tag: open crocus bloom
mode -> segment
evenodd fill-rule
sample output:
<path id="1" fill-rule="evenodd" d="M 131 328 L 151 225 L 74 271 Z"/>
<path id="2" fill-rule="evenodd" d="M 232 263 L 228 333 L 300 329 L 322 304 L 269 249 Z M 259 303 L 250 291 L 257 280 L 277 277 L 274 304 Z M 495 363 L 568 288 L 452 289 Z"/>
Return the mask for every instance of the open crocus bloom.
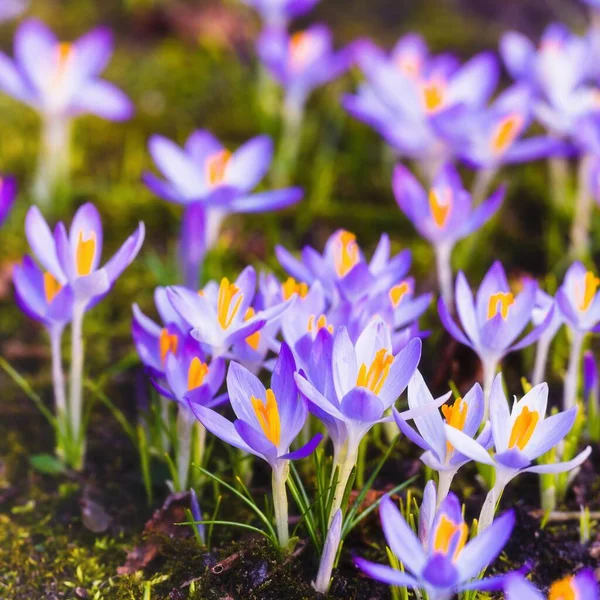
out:
<path id="1" fill-rule="evenodd" d="M 425 520 L 430 528 L 421 541 L 415 534 L 391 499 L 387 496 L 382 499 L 379 510 L 382 526 L 387 544 L 399 561 L 404 565 L 405 571 L 400 571 L 386 565 L 376 564 L 361 558 L 354 559 L 358 568 L 372 578 L 387 584 L 425 590 L 431 600 L 447 600 L 463 590 L 476 589 L 497 589 L 502 584 L 502 578 L 487 580 L 476 579 L 482 570 L 494 561 L 500 553 L 510 536 L 514 525 L 514 513 L 510 511 L 504 514 L 486 531 L 467 543 L 469 530 L 462 513 L 460 501 L 451 492 L 441 504 L 434 517 L 430 519 L 430 508 Z"/>
<path id="2" fill-rule="evenodd" d="M 600 320 L 600 279 L 593 272 L 586 269 L 582 263 L 574 262 L 566 273 L 563 284 L 557 293 L 556 300 L 561 311 L 568 325 L 575 330 L 581 333 L 585 333 L 594 330 Z"/>
<path id="3" fill-rule="evenodd" d="M 210 282 L 198 293 L 179 286 L 167 288 L 167 293 L 169 300 L 181 318 L 189 324 L 193 337 L 210 348 L 212 356 L 222 356 L 237 342 L 247 339 L 259 331 L 269 322 L 279 317 L 289 307 L 289 300 L 278 305 L 257 313 L 249 313 L 256 290 L 256 272 L 249 265 L 238 277 L 235 282 L 230 282 L 227 278 L 223 278 L 220 283 Z"/>
<path id="4" fill-rule="evenodd" d="M 25 11 L 29 3 L 29 0 L 3 0 L 2 4 L 0 7 L 0 22 L 10 20 L 15 18 Z"/>
<path id="5" fill-rule="evenodd" d="M 14 61 L 0 52 L 0 88 L 9 95 L 31 106 L 43 114 L 57 118 L 68 118 L 84 113 L 90 113 L 111 120 L 126 120 L 133 114 L 133 106 L 125 94 L 112 84 L 98 77 L 108 62 L 112 53 L 112 37 L 110 31 L 103 28 L 95 29 L 72 43 L 61 43 L 41 21 L 31 19 L 22 23 L 15 34 L 14 47 Z"/>
<path id="6" fill-rule="evenodd" d="M 53 235 L 38 208 L 34 206 L 27 213 L 25 225 L 26 237 L 35 256 L 44 269 L 44 283 L 47 293 L 55 294 L 68 284 L 72 288 L 74 304 L 84 310 L 104 297 L 124 270 L 136 258 L 144 239 L 145 231 L 144 224 L 140 223 L 138 228 L 103 267 L 99 267 L 102 250 L 103 232 L 99 213 L 91 203 L 86 203 L 78 209 L 73 219 L 69 232 L 62 222 L 58 223 Z"/>
<path id="7" fill-rule="evenodd" d="M 295 365 L 291 350 L 283 343 L 271 380 L 271 389 L 266 389 L 258 378 L 235 362 L 230 364 L 227 376 L 227 389 L 232 407 L 237 419 L 232 423 L 214 411 L 194 402 L 193 398 L 189 397 L 189 406 L 196 418 L 212 433 L 229 444 L 263 459 L 276 469 L 282 461 L 299 459 L 308 456 L 316 447 L 322 438 L 322 434 L 317 434 L 306 445 L 291 453 L 290 446 L 301 430 L 308 415 L 306 401 L 299 396 L 294 380 Z"/>
<path id="8" fill-rule="evenodd" d="M 575 575 L 569 576 L 555 582 L 551 586 L 547 598 L 547 600 L 598 600 L 599 596 L 598 591 L 598 586 L 592 569 L 584 569 Z M 507 575 L 503 586 L 506 600 L 546 600 L 545 594 L 539 591 L 522 576 L 515 573 Z"/>
<path id="9" fill-rule="evenodd" d="M 17 195 L 17 183 L 15 177 L 0 177 L 0 226 L 5 221 L 13 205 Z"/>

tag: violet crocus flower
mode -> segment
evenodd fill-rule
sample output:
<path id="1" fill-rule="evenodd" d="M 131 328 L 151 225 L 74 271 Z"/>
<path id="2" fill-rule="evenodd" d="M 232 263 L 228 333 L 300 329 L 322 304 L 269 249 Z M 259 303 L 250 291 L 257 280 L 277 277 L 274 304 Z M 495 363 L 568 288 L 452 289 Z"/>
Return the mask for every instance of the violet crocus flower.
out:
<path id="1" fill-rule="evenodd" d="M 599 596 L 598 589 L 598 585 L 594 573 L 592 569 L 584 569 L 575 575 L 568 576 L 553 583 L 550 587 L 547 600 L 566 600 L 571 599 L 575 600 L 579 599 L 584 600 L 598 600 Z M 511 573 L 506 578 L 503 586 L 506 600 L 546 600 L 546 596 L 522 576 L 516 573 Z"/>
<path id="2" fill-rule="evenodd" d="M 500 588 L 504 580 L 503 576 L 487 579 L 478 579 L 479 573 L 496 559 L 511 535 L 515 520 L 513 511 L 509 511 L 496 520 L 490 528 L 468 542 L 469 529 L 464 519 L 460 502 L 454 493 L 450 493 L 440 505 L 431 523 L 431 528 L 424 540 L 419 539 L 389 496 L 382 498 L 379 510 L 382 526 L 387 544 L 405 570 L 399 571 L 389 566 L 371 562 L 361 558 L 355 558 L 355 565 L 370 577 L 386 584 L 425 590 L 430 600 L 450 600 L 455 594 L 469 590 L 491 590 Z"/>
<path id="3" fill-rule="evenodd" d="M 471 194 L 464 189 L 459 173 L 452 164 L 448 163 L 439 170 L 428 193 L 406 167 L 398 165 L 394 171 L 393 182 L 394 195 L 399 206 L 415 227 L 420 235 L 429 241 L 435 252 L 439 288 L 448 306 L 453 306 L 451 255 L 455 244 L 480 228 L 496 213 L 504 198 L 505 186 L 499 187 L 486 201 L 473 208 Z"/>
<path id="4" fill-rule="evenodd" d="M 395 403 L 408 384 L 416 369 L 421 355 L 421 340 L 415 337 L 398 355 L 393 356 L 390 330 L 383 320 L 375 318 L 365 329 L 354 345 L 351 340 L 345 327 L 340 327 L 335 335 L 331 353 L 331 364 L 321 364 L 322 370 L 331 369 L 333 388 L 326 397 L 309 381 L 299 373 L 294 376 L 301 393 L 316 407 L 334 445 L 334 470 L 339 467 L 339 476 L 333 498 L 330 519 L 341 506 L 342 497 L 352 470 L 357 462 L 359 446 L 364 437 L 374 425 L 386 420 L 386 413 Z M 415 411 L 404 412 L 404 419 L 412 418 Z"/>
<path id="5" fill-rule="evenodd" d="M 56 295 L 66 285 L 72 290 L 72 353 L 70 390 L 71 394 L 69 405 L 71 434 L 74 440 L 79 440 L 82 414 L 82 373 L 84 356 L 82 334 L 83 320 L 85 312 L 100 301 L 107 294 L 123 271 L 136 257 L 144 240 L 145 228 L 141 222 L 136 230 L 104 265 L 100 267 L 103 237 L 102 225 L 98 211 L 92 203 L 86 203 L 77 210 L 68 233 L 64 224 L 59 222 L 52 233 L 38 208 L 34 206 L 28 211 L 25 222 L 25 233 L 33 254 L 45 271 L 43 276 L 46 298 Z"/>
<path id="6" fill-rule="evenodd" d="M 210 349 L 209 353 L 213 356 L 225 356 L 234 344 L 247 339 L 258 332 L 270 322 L 278 318 L 289 306 L 289 301 L 285 301 L 277 305 L 259 312 L 254 311 L 252 304 L 256 289 L 256 273 L 252 266 L 247 266 L 233 283 L 224 277 L 219 284 L 210 281 L 199 293 L 180 286 L 168 287 L 167 292 L 168 299 L 181 318 L 189 325 L 193 337 Z"/>
<path id="7" fill-rule="evenodd" d="M 185 284 L 193 289 L 197 287 L 200 267 L 205 253 L 216 244 L 223 219 L 229 214 L 265 212 L 286 207 L 299 201 L 304 193 L 298 188 L 286 188 L 256 193 L 252 192 L 265 176 L 272 162 L 273 148 L 271 139 L 267 136 L 258 136 L 252 139 L 233 152 L 229 151 L 209 131 L 197 130 L 190 135 L 183 148 L 164 137 L 157 135 L 150 137 L 149 150 L 156 165 L 165 179 L 160 178 L 150 172 L 146 172 L 143 177 L 145 184 L 156 194 L 164 199 L 185 206 L 180 241 L 180 257 Z"/>
<path id="8" fill-rule="evenodd" d="M 318 0 L 243 0 L 244 3 L 253 8 L 261 15 L 265 28 L 270 29 L 278 29 L 285 30 L 291 19 L 301 16 L 311 11 L 314 6 L 320 1 Z"/>
<path id="9" fill-rule="evenodd" d="M 230 363 L 227 379 L 227 388 L 231 405 L 237 418 L 233 423 L 214 411 L 189 399 L 190 409 L 197 419 L 212 433 L 229 444 L 267 461 L 273 470 L 272 487 L 278 539 L 281 546 L 285 547 L 289 541 L 286 484 L 289 471 L 289 461 L 304 458 L 313 452 L 322 439 L 322 434 L 317 434 L 307 444 L 290 453 L 290 447 L 304 426 L 308 413 L 306 401 L 300 396 L 294 382 L 295 364 L 291 350 L 284 342 L 281 347 L 280 353 L 271 378 L 271 389 L 266 389 L 257 377 L 235 362 Z"/>
<path id="10" fill-rule="evenodd" d="M 478 462 L 492 466 L 495 470 L 495 484 L 488 494 L 482 509 L 479 521 L 479 530 L 484 531 L 492 523 L 496 506 L 506 485 L 520 473 L 529 472 L 542 474 L 566 472 L 576 468 L 584 462 L 591 453 L 591 447 L 588 447 L 571 460 L 552 464 L 534 464 L 534 461 L 553 448 L 566 436 L 573 426 L 577 412 L 577 407 L 546 417 L 548 394 L 548 385 L 543 383 L 534 387 L 510 408 L 503 387 L 501 373 L 494 379 L 490 399 L 490 417 L 495 454 L 492 458 L 487 450 L 462 431 L 451 424 L 445 424 L 447 439 L 458 451 Z"/>
<path id="11" fill-rule="evenodd" d="M 414 421 L 417 431 L 410 427 L 398 411 L 394 409 L 394 418 L 401 432 L 426 452 L 420 458 L 428 467 L 438 472 L 439 476 L 438 495 L 438 505 L 443 501 L 449 490 L 453 479 L 459 468 L 470 461 L 469 457 L 457 451 L 448 440 L 444 428 L 444 423 L 450 424 L 472 438 L 476 436 L 481 426 L 484 413 L 484 396 L 480 385 L 476 383 L 462 398 L 457 398 L 451 406 L 442 405 L 442 416 L 437 410 L 433 410 L 422 416 L 415 417 Z M 408 384 L 408 400 L 409 408 L 414 410 L 424 406 L 431 406 L 435 401 L 418 369 Z M 477 442 L 487 449 L 491 444 L 492 438 L 491 427 L 487 423 L 477 438 Z M 444 396 L 444 402 L 450 397 L 451 392 Z"/>
<path id="12" fill-rule="evenodd" d="M 3 224 L 11 210 L 17 195 L 18 189 L 16 179 L 13 177 L 0 177 L 0 226 Z"/>
<path id="13" fill-rule="evenodd" d="M 7 21 L 15 18 L 22 14 L 27 8 L 29 4 L 29 0 L 3 0 L 0 6 L 0 22 Z"/>
<path id="14" fill-rule="evenodd" d="M 69 172 L 70 124 L 73 118 L 86 113 L 117 121 L 128 119 L 132 115 L 133 107 L 126 95 L 112 84 L 99 78 L 112 53 L 112 36 L 109 30 L 102 28 L 95 29 L 72 43 L 61 43 L 41 21 L 31 19 L 23 22 L 16 31 L 14 42 L 14 61 L 0 52 L 0 90 L 37 110 L 43 121 L 42 139 L 37 179 L 34 190 L 39 201 L 48 201 L 56 186 Z"/>
<path id="15" fill-rule="evenodd" d="M 480 358 L 484 370 L 485 419 L 487 419 L 489 398 L 492 381 L 499 363 L 506 354 L 525 347 L 535 342 L 549 324 L 553 313 L 549 313 L 544 322 L 533 329 L 518 341 L 531 319 L 536 297 L 537 283 L 532 280 L 524 280 L 521 292 L 515 296 L 510 290 L 504 269 L 501 263 L 496 261 L 485 276 L 474 298 L 466 278 L 462 272 L 457 275 L 455 299 L 458 317 L 463 329 L 459 328 L 450 315 L 449 309 L 443 298 L 439 299 L 438 307 L 441 320 L 448 332 L 459 342 L 472 348 Z"/>
<path id="16" fill-rule="evenodd" d="M 565 409 L 575 406 L 577 398 L 578 383 L 580 371 L 582 348 L 585 335 L 589 332 L 597 331 L 600 320 L 600 279 L 591 271 L 587 270 L 581 262 L 574 262 L 566 272 L 563 284 L 556 294 L 556 301 L 571 334 L 571 344 L 569 364 L 564 389 L 564 396 L 563 400 Z"/>

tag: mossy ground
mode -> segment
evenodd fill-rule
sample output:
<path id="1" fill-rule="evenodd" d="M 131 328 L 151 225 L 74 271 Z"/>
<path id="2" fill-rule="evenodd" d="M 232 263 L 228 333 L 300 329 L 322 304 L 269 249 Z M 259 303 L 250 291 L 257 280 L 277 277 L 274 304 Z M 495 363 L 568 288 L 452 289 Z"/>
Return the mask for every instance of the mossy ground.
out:
<path id="1" fill-rule="evenodd" d="M 130 319 L 132 301 L 152 314 L 152 290 L 156 285 L 176 282 L 175 256 L 180 210 L 152 196 L 139 181 L 142 171 L 152 167 L 146 148 L 148 135 L 159 132 L 182 142 L 194 128 L 208 128 L 233 146 L 262 131 L 278 136 L 278 115 L 262 111 L 256 83 L 258 71 L 251 43 L 259 27 L 251 13 L 232 0 L 221 3 L 147 0 L 33 0 L 31 12 L 50 23 L 63 37 L 73 37 L 101 22 L 116 30 L 117 51 L 106 75 L 132 95 L 138 110 L 132 122 L 111 125 L 94 118 L 81 118 L 74 130 L 72 186 L 45 212 L 67 220 L 76 205 L 91 199 L 100 208 L 105 224 L 106 256 L 143 220 L 149 232 L 142 256 L 127 270 L 109 297 L 89 314 L 85 324 L 87 375 L 99 382 L 132 422 L 136 419 L 136 367 L 118 366 L 131 354 Z M 91 423 L 87 471 L 81 476 L 44 477 L 30 468 L 28 456 L 53 450 L 49 426 L 9 378 L 0 373 L 0 598 L 10 600 L 49 598 L 146 599 L 300 599 L 316 597 L 309 584 L 317 569 L 310 547 L 291 558 L 283 557 L 267 544 L 229 529 L 215 529 L 211 552 L 200 549 L 188 529 L 157 539 L 157 556 L 143 572 L 119 576 L 128 552 L 144 542 L 144 525 L 166 494 L 164 486 L 156 486 L 154 506 L 147 507 L 136 453 L 107 410 L 97 407 Z M 353 86 L 351 76 L 318 92 L 310 103 L 295 182 L 306 189 L 306 198 L 297 208 L 274 214 L 228 218 L 219 246 L 208 256 L 205 278 L 234 273 L 248 262 L 280 272 L 272 251 L 276 242 L 295 249 L 307 243 L 319 248 L 334 229 L 344 227 L 356 232 L 368 254 L 383 231 L 391 233 L 394 251 L 409 246 L 413 253 L 413 273 L 423 290 L 433 288 L 432 253 L 395 206 L 389 185 L 394 160 L 372 131 L 343 114 L 338 97 Z M 536 36 L 548 21 L 561 17 L 581 26 L 583 13 L 568 1 L 556 2 L 555 13 L 536 0 L 484 1 L 463 0 L 402 3 L 323 0 L 314 17 L 330 23 L 340 44 L 367 34 L 389 45 L 401 34 L 414 29 L 424 34 L 435 51 L 451 49 L 464 56 L 495 46 L 500 32 L 515 27 Z M 476 282 L 494 259 L 502 260 L 510 272 L 546 275 L 549 286 L 563 275 L 566 264 L 566 237 L 572 209 L 568 197 L 563 207 L 550 207 L 544 164 L 516 167 L 500 175 L 510 183 L 508 198 L 499 216 L 484 232 L 457 249 L 454 267 L 465 269 Z M 33 112 L 0 95 L 0 170 L 15 173 L 23 184 L 21 198 L 2 233 L 2 264 L 0 268 L 0 351 L 50 403 L 51 397 L 48 350 L 42 329 L 21 315 L 12 302 L 9 279 L 10 264 L 27 251 L 22 228 L 37 149 L 38 122 Z M 503 506 L 518 505 L 520 525 L 497 568 L 503 570 L 534 558 L 537 582 L 545 586 L 555 577 L 598 559 L 595 549 L 579 545 L 577 522 L 540 529 L 526 511 L 537 504 L 537 478 L 523 478 L 505 497 Z M 331 590 L 333 598 L 389 598 L 387 588 L 357 576 L 351 564 L 352 551 L 385 560 L 379 527 L 373 517 L 349 539 Z M 476 359 L 441 334 L 433 308 L 424 321 L 437 331 L 426 344 L 422 368 L 441 392 L 450 377 L 464 390 L 478 376 Z M 375 485 L 380 490 L 422 471 L 415 448 L 400 447 Z M 582 502 L 598 510 L 598 448 L 590 471 L 581 474 L 567 504 L 572 511 Z M 467 468 L 456 483 L 473 516 L 483 497 L 474 469 Z M 94 533 L 84 525 L 81 502 L 92 497 L 111 519 L 106 531 Z M 528 351 L 521 357 L 509 357 L 505 366 L 513 390 L 531 357 Z M 560 381 L 567 351 L 562 339 L 555 348 L 551 380 Z M 1 48 L 9 50 L 14 27 L 5 24 L 0 30 Z M 250 519 L 233 501 L 227 507 L 229 519 Z M 593 249 L 600 250 L 600 226 L 595 215 Z M 230 567 L 217 575 L 210 569 L 225 559 Z M 255 491 L 262 494 L 260 469 Z"/>

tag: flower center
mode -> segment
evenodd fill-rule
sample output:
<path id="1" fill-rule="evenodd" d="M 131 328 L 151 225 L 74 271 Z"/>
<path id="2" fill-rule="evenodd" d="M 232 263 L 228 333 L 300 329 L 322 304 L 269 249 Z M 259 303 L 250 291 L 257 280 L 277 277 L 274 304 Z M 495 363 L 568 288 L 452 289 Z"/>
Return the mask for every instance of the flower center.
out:
<path id="1" fill-rule="evenodd" d="M 246 343 L 253 349 L 257 351 L 260 341 L 260 331 L 256 331 L 256 332 L 252 334 L 245 338 Z M 250 306 L 246 311 L 244 318 L 245 322 L 249 320 L 255 315 L 255 310 Z"/>
<path id="2" fill-rule="evenodd" d="M 327 323 L 326 315 L 322 314 L 317 318 L 313 315 L 310 316 L 308 321 L 307 330 L 311 333 L 316 334 L 320 329 L 325 328 L 331 333 L 333 333 L 333 325 Z"/>
<path id="3" fill-rule="evenodd" d="M 452 206 L 452 193 L 450 188 L 446 187 L 438 191 L 431 189 L 429 195 L 429 205 L 432 217 L 434 222 L 439 229 L 444 228 L 448 219 Z"/>
<path id="4" fill-rule="evenodd" d="M 215 187 L 223 183 L 225 177 L 225 173 L 232 155 L 228 150 L 223 149 L 213 154 L 207 158 L 205 163 L 206 179 L 210 187 Z"/>
<path id="5" fill-rule="evenodd" d="M 308 288 L 307 284 L 302 282 L 298 283 L 293 277 L 289 277 L 282 285 L 282 292 L 284 300 L 288 300 L 290 298 L 295 294 L 299 295 L 302 298 L 306 297 L 308 292 Z"/>
<path id="6" fill-rule="evenodd" d="M 502 154 L 515 140 L 521 131 L 524 124 L 524 119 L 521 114 L 513 113 L 501 119 L 494 129 L 491 140 L 491 145 L 492 153 L 496 155 Z"/>
<path id="7" fill-rule="evenodd" d="M 219 323 L 223 329 L 228 329 L 239 310 L 243 298 L 243 294 L 239 294 L 234 303 L 233 300 L 239 292 L 239 288 L 234 284 L 229 282 L 228 278 L 223 278 L 220 283 L 217 302 L 217 318 Z"/>
<path id="8" fill-rule="evenodd" d="M 337 250 L 335 258 L 335 268 L 339 277 L 344 277 L 359 261 L 359 249 L 356 243 L 356 236 L 348 231 L 341 231 L 338 238 Z"/>
<path id="9" fill-rule="evenodd" d="M 281 430 L 281 426 L 279 412 L 275 395 L 271 389 L 267 389 L 265 402 L 251 395 L 251 401 L 253 409 L 260 425 L 266 437 L 270 441 L 276 446 L 280 444 Z"/>
<path id="10" fill-rule="evenodd" d="M 434 79 L 422 83 L 421 88 L 422 100 L 426 113 L 433 113 L 442 108 L 445 102 L 445 85 L 443 81 Z"/>
<path id="11" fill-rule="evenodd" d="M 49 305 L 58 293 L 63 287 L 50 272 L 44 272 L 44 292 L 46 301 Z"/>
<path id="12" fill-rule="evenodd" d="M 188 382 L 187 387 L 188 391 L 197 388 L 201 386 L 209 370 L 208 365 L 202 362 L 198 357 L 194 357 L 191 362 L 188 371 Z"/>
<path id="13" fill-rule="evenodd" d="M 568 576 L 552 584 L 548 596 L 548 600 L 579 600 L 577 590 L 576 590 L 573 576 Z"/>
<path id="14" fill-rule="evenodd" d="M 159 338 L 159 350 L 160 354 L 161 362 L 164 366 L 167 356 L 169 352 L 176 356 L 178 345 L 178 336 L 169 332 L 167 328 L 162 328 Z"/>
<path id="15" fill-rule="evenodd" d="M 412 79 L 416 79 L 419 74 L 421 70 L 421 61 L 420 57 L 416 54 L 403 54 L 396 59 L 395 63 L 398 69 L 407 76 Z"/>
<path id="16" fill-rule="evenodd" d="M 290 38 L 289 49 L 290 62 L 293 70 L 300 70 L 311 61 L 315 50 L 315 46 L 313 42 L 313 37 L 310 32 L 306 31 L 295 32 Z"/>
<path id="17" fill-rule="evenodd" d="M 80 231 L 79 233 L 76 251 L 76 268 L 78 276 L 88 276 L 91 272 L 96 250 L 96 237 L 94 232 L 91 233 L 88 239 L 84 239 L 83 231 Z"/>
<path id="18" fill-rule="evenodd" d="M 498 292 L 490 296 L 488 306 L 488 312 L 487 319 L 492 319 L 499 311 L 503 319 L 507 318 L 509 307 L 515 303 L 514 294 L 507 292 Z"/>
<path id="19" fill-rule="evenodd" d="M 468 533 L 468 529 L 465 522 L 455 523 L 444 515 L 442 515 L 435 534 L 434 543 L 434 552 L 440 553 L 446 555 L 453 549 L 452 561 L 456 561 L 467 540 Z"/>
<path id="20" fill-rule="evenodd" d="M 583 291 L 580 286 L 577 287 L 580 298 L 579 310 L 583 311 L 588 310 L 596 294 L 597 289 L 600 284 L 600 279 L 596 278 L 593 272 L 587 271 L 583 280 Z"/>
<path id="21" fill-rule="evenodd" d="M 393 362 L 395 358 L 383 348 L 376 352 L 376 355 L 369 368 L 363 363 L 359 370 L 356 385 L 360 387 L 364 387 L 370 390 L 375 394 L 379 394 L 383 385 L 386 380 Z"/>
<path id="22" fill-rule="evenodd" d="M 444 405 L 441 407 L 442 413 L 446 420 L 447 424 L 462 431 L 464 427 L 466 420 L 468 409 L 467 405 L 462 398 L 457 398 L 452 406 Z M 447 451 L 449 454 L 454 449 L 451 443 L 447 441 Z"/>
<path id="23" fill-rule="evenodd" d="M 509 441 L 508 447 L 513 449 L 516 445 L 521 450 L 523 450 L 531 438 L 534 432 L 539 419 L 539 415 L 538 411 L 530 411 L 526 405 L 517 418 L 512 428 L 511 435 Z"/>
<path id="24" fill-rule="evenodd" d="M 405 281 L 392 287 L 389 292 L 389 297 L 392 304 L 394 308 L 397 308 L 404 296 L 410 292 L 410 284 Z"/>
<path id="25" fill-rule="evenodd" d="M 70 43 L 62 42 L 64 43 L 58 43 L 55 48 L 56 62 L 55 70 L 51 80 L 51 87 L 54 88 L 58 87 L 61 83 L 65 75 L 69 63 L 72 59 L 74 52 L 74 46 Z"/>

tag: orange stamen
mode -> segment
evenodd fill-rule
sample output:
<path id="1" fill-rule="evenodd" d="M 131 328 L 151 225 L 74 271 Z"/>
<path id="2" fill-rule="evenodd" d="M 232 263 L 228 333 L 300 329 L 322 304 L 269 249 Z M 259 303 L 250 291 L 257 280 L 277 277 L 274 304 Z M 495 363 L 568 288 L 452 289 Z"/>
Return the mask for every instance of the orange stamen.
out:
<path id="1" fill-rule="evenodd" d="M 429 204 L 432 217 L 438 228 L 443 228 L 447 222 L 452 206 L 452 191 L 448 188 L 444 188 L 442 191 L 443 198 L 441 198 L 435 190 L 431 188 L 429 195 Z"/>
<path id="2" fill-rule="evenodd" d="M 224 181 L 226 170 L 232 155 L 229 151 L 224 149 L 217 152 L 208 157 L 206 161 L 205 172 L 206 170 L 206 179 L 210 187 L 214 187 L 220 184 Z"/>
<path id="3" fill-rule="evenodd" d="M 315 315 L 310 315 L 308 322 L 307 330 L 312 333 L 317 333 L 320 329 L 325 328 L 331 333 L 333 333 L 333 325 L 329 324 L 328 326 L 326 317 L 323 313 L 315 321 Z"/>
<path id="4" fill-rule="evenodd" d="M 256 351 L 258 348 L 260 341 L 260 331 L 256 331 L 256 332 L 245 338 L 246 343 L 253 349 Z M 250 306 L 246 311 L 244 318 L 245 322 L 249 320 L 255 315 L 255 310 Z"/>
<path id="5" fill-rule="evenodd" d="M 356 236 L 348 231 L 341 231 L 338 238 L 338 246 L 335 259 L 335 268 L 339 277 L 344 277 L 359 261 L 359 249 L 356 243 Z"/>
<path id="6" fill-rule="evenodd" d="M 553 583 L 549 591 L 548 600 L 584 600 L 579 598 L 575 585 L 574 576 L 568 576 L 554 583 Z"/>
<path id="7" fill-rule="evenodd" d="M 300 31 L 295 33 L 290 37 L 289 50 L 290 60 L 293 68 L 298 69 L 302 68 L 308 62 L 313 51 L 313 38 L 309 31 Z"/>
<path id="8" fill-rule="evenodd" d="M 433 80 L 428 82 L 423 82 L 421 89 L 423 102 L 426 112 L 432 113 L 440 109 L 445 104 L 445 87 L 442 81 Z"/>
<path id="9" fill-rule="evenodd" d="M 265 402 L 251 395 L 251 401 L 253 409 L 260 425 L 266 437 L 270 441 L 276 446 L 280 444 L 281 430 L 281 425 L 277 402 L 274 394 L 271 389 L 267 389 Z"/>
<path id="10" fill-rule="evenodd" d="M 386 349 L 382 348 L 376 354 L 369 368 L 363 363 L 360 368 L 358 373 L 356 385 L 370 390 L 375 394 L 379 394 L 388 376 L 394 357 L 388 353 Z"/>
<path id="11" fill-rule="evenodd" d="M 88 276 L 91 272 L 96 250 L 96 237 L 94 232 L 92 232 L 89 238 L 84 240 L 83 231 L 80 231 L 79 233 L 76 251 L 76 267 L 78 276 Z"/>
<path id="12" fill-rule="evenodd" d="M 503 319 L 507 318 L 509 307 L 514 304 L 515 301 L 513 293 L 503 292 L 499 292 L 490 296 L 488 306 L 488 314 L 487 316 L 488 320 L 492 318 L 500 311 Z"/>
<path id="13" fill-rule="evenodd" d="M 187 385 L 188 391 L 195 389 L 201 386 L 209 370 L 208 365 L 202 362 L 198 357 L 194 357 L 191 362 L 188 371 L 188 383 Z"/>
<path id="14" fill-rule="evenodd" d="M 521 114 L 513 113 L 502 119 L 495 128 L 491 140 L 491 149 L 494 154 L 501 154 L 511 145 L 519 134 L 524 124 L 524 119 Z"/>
<path id="15" fill-rule="evenodd" d="M 593 272 L 587 271 L 584 277 L 583 290 L 578 289 L 581 300 L 578 308 L 582 311 L 587 311 L 595 297 L 597 289 L 600 284 L 600 279 L 596 277 Z"/>
<path id="16" fill-rule="evenodd" d="M 167 328 L 162 328 L 159 338 L 159 350 L 161 359 L 161 363 L 164 365 L 166 361 L 167 356 L 169 352 L 176 356 L 178 344 L 178 336 L 175 334 L 170 334 Z"/>
<path id="17" fill-rule="evenodd" d="M 539 413 L 536 411 L 530 411 L 528 407 L 524 406 L 521 412 L 517 418 L 512 428 L 511 435 L 509 441 L 508 447 L 512 449 L 515 445 L 521 450 L 523 450 L 531 438 L 534 432 L 539 419 Z"/>
<path id="18" fill-rule="evenodd" d="M 434 540 L 434 552 L 447 555 L 449 551 L 454 537 L 458 534 L 459 538 L 452 558 L 455 562 L 458 556 L 465 545 L 468 535 L 468 529 L 464 521 L 458 524 L 455 523 L 443 515 L 437 528 Z"/>
<path id="19" fill-rule="evenodd" d="M 446 420 L 447 424 L 462 431 L 464 427 L 466 420 L 468 409 L 467 405 L 462 398 L 457 398 L 452 406 L 444 405 L 441 407 L 442 413 Z M 447 441 L 447 451 L 449 454 L 454 449 L 451 443 Z"/>
<path id="20" fill-rule="evenodd" d="M 390 300 L 394 308 L 398 307 L 404 296 L 410 292 L 410 286 L 408 282 L 404 281 L 404 282 L 392 287 L 389 292 Z"/>
<path id="21" fill-rule="evenodd" d="M 219 323 L 223 329 L 227 329 L 231 324 L 236 315 L 239 310 L 244 295 L 240 293 L 232 307 L 232 303 L 233 299 L 239 291 L 239 288 L 234 284 L 229 282 L 228 278 L 222 278 L 219 288 L 217 304 L 217 318 Z"/>
<path id="22" fill-rule="evenodd" d="M 290 298 L 295 294 L 299 295 L 302 298 L 306 297 L 308 292 L 308 288 L 307 284 L 303 282 L 297 283 L 295 279 L 290 276 L 282 285 L 282 292 L 284 300 L 288 300 Z"/>
<path id="23" fill-rule="evenodd" d="M 50 304 L 63 287 L 50 272 L 44 272 L 44 290 L 46 302 Z"/>

